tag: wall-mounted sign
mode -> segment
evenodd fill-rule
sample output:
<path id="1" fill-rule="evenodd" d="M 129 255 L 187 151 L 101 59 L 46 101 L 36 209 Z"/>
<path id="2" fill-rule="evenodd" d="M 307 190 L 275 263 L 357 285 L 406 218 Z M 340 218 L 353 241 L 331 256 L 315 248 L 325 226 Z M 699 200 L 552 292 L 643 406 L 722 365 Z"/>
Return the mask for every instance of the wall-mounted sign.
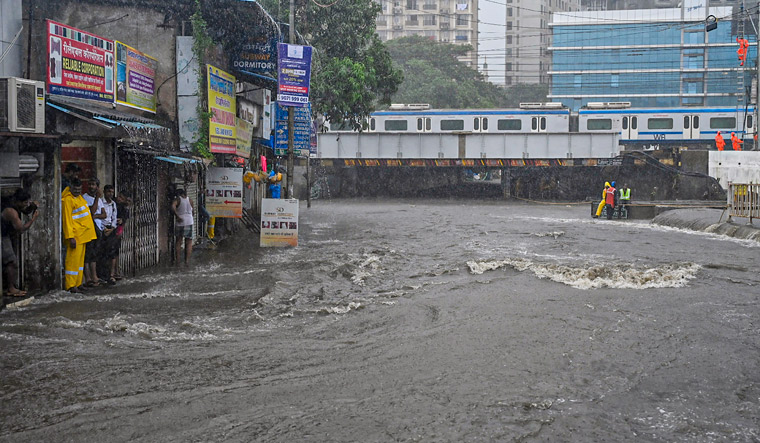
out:
<path id="1" fill-rule="evenodd" d="M 211 114 L 209 129 L 209 145 L 211 153 L 235 154 L 237 149 L 236 126 L 235 77 L 218 68 L 211 65 L 207 65 L 208 110 Z"/>
<path id="2" fill-rule="evenodd" d="M 237 118 L 236 135 L 237 142 L 236 153 L 237 156 L 245 158 L 250 158 L 251 152 L 251 147 L 254 127 L 252 123 L 241 118 Z"/>
<path id="3" fill-rule="evenodd" d="M 266 34 L 253 36 L 249 39 L 248 43 L 244 45 L 233 61 L 233 67 L 238 70 L 245 71 L 267 76 L 271 76 L 276 72 L 277 66 L 277 37 Z"/>
<path id="4" fill-rule="evenodd" d="M 310 76 L 312 47 L 308 46 L 292 45 L 278 42 L 278 91 L 277 100 L 281 106 L 295 106 L 302 107 L 307 105 L 309 101 Z"/>
<path id="5" fill-rule="evenodd" d="M 264 198 L 262 202 L 261 216 L 260 247 L 279 247 L 298 246 L 298 233 L 299 201 L 296 199 L 270 199 Z"/>
<path id="6" fill-rule="evenodd" d="M 156 59 L 145 54 L 121 42 L 116 41 L 116 102 L 123 105 L 154 113 L 156 113 L 155 80 L 158 63 Z"/>
<path id="7" fill-rule="evenodd" d="M 48 51 L 47 74 L 48 93 L 52 94 L 113 103 L 114 99 L 114 42 L 86 32 L 47 19 L 47 39 Z"/>

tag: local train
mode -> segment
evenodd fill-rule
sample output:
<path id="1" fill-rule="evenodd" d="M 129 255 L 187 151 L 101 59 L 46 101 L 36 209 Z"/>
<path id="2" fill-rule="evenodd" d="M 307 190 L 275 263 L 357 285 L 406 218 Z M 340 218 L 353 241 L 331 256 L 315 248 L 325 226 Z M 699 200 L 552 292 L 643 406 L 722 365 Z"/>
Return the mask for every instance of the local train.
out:
<path id="1" fill-rule="evenodd" d="M 651 108 L 631 108 L 629 102 L 600 102 L 588 104 L 577 113 L 572 113 L 560 103 L 523 103 L 517 109 L 430 109 L 426 104 L 394 105 L 388 110 L 374 112 L 364 123 L 366 133 L 417 133 L 421 134 L 466 133 L 565 133 L 569 132 L 590 133 L 619 133 L 622 142 L 693 142 L 703 140 L 713 140 L 718 131 L 728 136 L 734 131 L 740 139 L 754 137 L 757 123 L 754 117 L 754 107 L 740 108 L 715 107 Z M 326 126 L 326 132 L 352 132 L 350 128 L 336 124 Z"/>

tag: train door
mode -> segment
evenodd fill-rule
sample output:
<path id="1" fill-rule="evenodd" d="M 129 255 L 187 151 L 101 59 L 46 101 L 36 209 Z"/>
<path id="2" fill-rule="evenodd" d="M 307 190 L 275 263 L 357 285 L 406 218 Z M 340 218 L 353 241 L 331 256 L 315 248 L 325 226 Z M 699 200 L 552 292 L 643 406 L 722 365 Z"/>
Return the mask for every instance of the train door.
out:
<path id="1" fill-rule="evenodd" d="M 621 126 L 621 138 L 628 140 L 634 140 L 638 139 L 638 116 L 632 115 L 627 115 L 622 117 Z"/>
<path id="2" fill-rule="evenodd" d="M 489 126 L 488 118 L 486 117 L 474 117 L 473 120 L 473 132 L 489 132 L 488 128 Z"/>
<path id="3" fill-rule="evenodd" d="M 693 139 L 700 139 L 700 117 L 697 115 L 684 115 L 683 120 L 683 138 L 688 140 Z"/>
<path id="4" fill-rule="evenodd" d="M 542 133 L 547 131 L 547 122 L 545 116 L 533 116 L 531 119 L 531 132 L 537 132 Z"/>
<path id="5" fill-rule="evenodd" d="M 427 117 L 419 117 L 415 120 L 417 120 L 417 132 L 431 132 L 432 125 L 431 120 L 431 118 Z"/>

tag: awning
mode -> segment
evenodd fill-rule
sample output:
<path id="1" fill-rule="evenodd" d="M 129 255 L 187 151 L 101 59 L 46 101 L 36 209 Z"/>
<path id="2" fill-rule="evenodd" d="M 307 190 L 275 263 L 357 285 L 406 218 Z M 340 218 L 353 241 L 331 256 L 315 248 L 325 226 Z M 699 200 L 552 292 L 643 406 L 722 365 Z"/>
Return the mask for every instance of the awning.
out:
<path id="1" fill-rule="evenodd" d="M 170 129 L 157 124 L 154 120 L 87 101 L 60 96 L 48 95 L 46 103 L 51 108 L 77 119 L 82 120 L 106 130 L 105 136 L 117 138 L 125 144 L 148 147 L 154 150 L 163 151 L 172 149 L 172 133 Z"/>
<path id="2" fill-rule="evenodd" d="M 176 164 L 195 163 L 201 163 L 201 160 L 190 158 L 176 156 L 170 155 L 164 156 L 154 156 L 155 159 Z"/>

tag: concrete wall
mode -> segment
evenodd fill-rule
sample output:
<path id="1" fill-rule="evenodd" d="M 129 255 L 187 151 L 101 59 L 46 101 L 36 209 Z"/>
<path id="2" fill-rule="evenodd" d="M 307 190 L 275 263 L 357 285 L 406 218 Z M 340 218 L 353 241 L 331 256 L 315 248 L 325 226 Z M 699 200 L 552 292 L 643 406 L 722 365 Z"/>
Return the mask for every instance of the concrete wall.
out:
<path id="1" fill-rule="evenodd" d="M 760 183 L 760 151 L 710 151 L 708 167 L 710 176 L 715 177 L 723 188 L 727 188 L 729 183 Z"/>
<path id="2" fill-rule="evenodd" d="M 147 9 L 139 9 L 129 4 L 122 7 L 111 5 L 102 5 L 85 1 L 57 2 L 33 1 L 33 33 L 31 43 L 25 42 L 24 48 L 25 54 L 31 55 L 30 68 L 30 78 L 46 81 L 46 57 L 47 49 L 45 19 L 50 19 L 97 35 L 105 39 L 121 41 L 157 59 L 158 65 L 155 82 L 158 89 L 157 100 L 157 113 L 165 120 L 173 122 L 176 120 L 176 82 L 173 77 L 175 73 L 175 31 L 173 27 L 164 27 L 164 13 Z M 30 0 L 24 0 L 25 27 L 29 22 L 28 11 Z"/>
<path id="3" fill-rule="evenodd" d="M 22 33 L 13 45 L 10 44 L 22 26 L 22 0 L 0 0 L 0 57 L 10 47 L 9 52 L 0 64 L 0 77 L 21 77 L 22 73 L 22 43 L 25 37 L 23 30 Z"/>

